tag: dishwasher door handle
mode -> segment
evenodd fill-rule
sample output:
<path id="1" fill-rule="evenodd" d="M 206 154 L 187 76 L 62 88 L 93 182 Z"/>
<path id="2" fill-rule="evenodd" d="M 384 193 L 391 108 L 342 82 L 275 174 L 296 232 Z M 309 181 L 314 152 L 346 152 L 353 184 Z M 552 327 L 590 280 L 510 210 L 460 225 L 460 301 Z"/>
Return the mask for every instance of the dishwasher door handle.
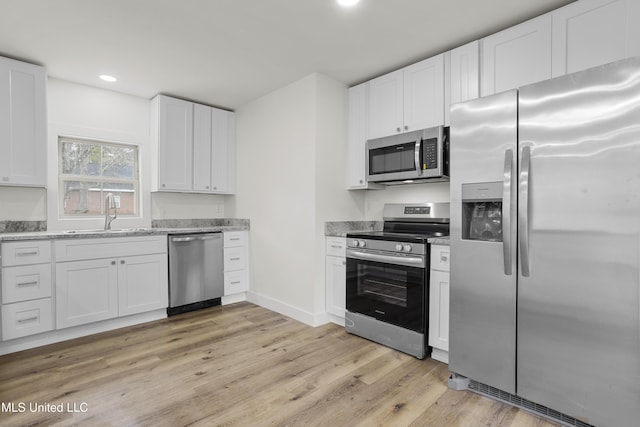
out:
<path id="1" fill-rule="evenodd" d="M 173 242 L 183 242 L 200 241 L 217 239 L 221 239 L 222 237 L 221 233 L 216 233 L 218 234 L 200 236 L 180 237 L 172 237 L 171 240 Z"/>

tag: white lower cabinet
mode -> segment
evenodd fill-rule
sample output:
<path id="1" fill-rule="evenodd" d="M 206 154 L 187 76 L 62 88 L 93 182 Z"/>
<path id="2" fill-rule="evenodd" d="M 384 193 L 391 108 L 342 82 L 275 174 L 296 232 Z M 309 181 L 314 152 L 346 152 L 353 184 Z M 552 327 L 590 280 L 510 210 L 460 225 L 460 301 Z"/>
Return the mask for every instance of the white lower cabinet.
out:
<path id="1" fill-rule="evenodd" d="M 325 265 L 326 271 L 325 275 L 326 297 L 326 311 L 329 315 L 331 321 L 344 326 L 345 313 L 346 307 L 346 257 L 345 253 L 346 247 L 346 238 L 342 237 L 326 237 L 326 256 Z"/>
<path id="2" fill-rule="evenodd" d="M 167 245 L 165 236 L 147 236 L 143 237 L 61 240 L 56 242 L 56 274 L 56 328 L 61 329 L 124 316 L 165 308 L 168 304 L 168 292 Z"/>
<path id="3" fill-rule="evenodd" d="M 230 232 L 224 232 L 224 295 L 226 296 L 249 291 L 248 260 L 248 231 L 232 231 Z"/>
<path id="4" fill-rule="evenodd" d="M 2 340 L 8 340 L 23 337 L 49 331 L 53 329 L 53 322 L 51 298 L 44 298 L 35 300 L 20 302 L 2 306 Z"/>
<path id="5" fill-rule="evenodd" d="M 1 295 L 2 340 L 6 341 L 52 330 L 54 328 L 52 302 L 51 257 L 51 242 L 47 240 L 19 241 L 2 243 L 1 252 L 2 256 Z"/>
<path id="6" fill-rule="evenodd" d="M 431 245 L 430 270 L 429 315 L 429 344 L 433 349 L 432 354 L 432 358 L 448 364 L 449 332 L 449 295 L 450 289 L 449 278 L 450 274 L 449 272 L 450 250 L 448 246 L 438 245 Z"/>
<path id="7" fill-rule="evenodd" d="M 56 264 L 56 311 L 57 329 L 65 328 L 118 317 L 118 274 L 117 259 L 98 259 L 60 263 Z"/>
<path id="8" fill-rule="evenodd" d="M 168 307 L 168 284 L 167 280 L 168 262 L 166 254 L 151 254 L 153 255 L 134 256 L 118 260 L 118 316 L 129 315 Z"/>

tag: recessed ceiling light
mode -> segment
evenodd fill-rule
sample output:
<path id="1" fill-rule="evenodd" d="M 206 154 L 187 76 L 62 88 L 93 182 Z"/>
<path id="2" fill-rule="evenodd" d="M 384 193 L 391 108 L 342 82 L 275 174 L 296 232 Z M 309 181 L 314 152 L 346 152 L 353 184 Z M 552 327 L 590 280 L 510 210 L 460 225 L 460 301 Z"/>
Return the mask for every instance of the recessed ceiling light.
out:
<path id="1" fill-rule="evenodd" d="M 109 75 L 99 75 L 100 79 L 106 82 L 116 82 L 117 80 L 118 79 L 114 77 Z"/>
<path id="2" fill-rule="evenodd" d="M 358 0 L 337 0 L 337 3 L 342 6 L 345 7 L 351 7 L 355 5 L 360 1 Z"/>

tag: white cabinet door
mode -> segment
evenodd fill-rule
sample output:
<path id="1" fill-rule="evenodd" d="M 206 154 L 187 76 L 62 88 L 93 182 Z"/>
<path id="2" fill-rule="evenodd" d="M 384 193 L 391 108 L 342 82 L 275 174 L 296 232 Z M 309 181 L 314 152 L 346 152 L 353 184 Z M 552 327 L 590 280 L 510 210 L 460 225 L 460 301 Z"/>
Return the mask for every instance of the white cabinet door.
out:
<path id="1" fill-rule="evenodd" d="M 56 309 L 57 329 L 65 328 L 118 317 L 118 268 L 116 259 L 100 259 L 93 260 L 56 263 Z"/>
<path id="2" fill-rule="evenodd" d="M 403 80 L 403 70 L 396 71 L 374 79 L 368 82 L 369 86 L 368 109 L 369 118 L 368 123 L 368 138 L 372 139 L 395 134 L 402 132 L 403 122 L 403 93 L 404 89 Z"/>
<path id="3" fill-rule="evenodd" d="M 430 304 L 429 319 L 429 345 L 433 347 L 444 351 L 448 351 L 449 343 L 449 272 L 432 270 L 430 274 Z"/>
<path id="4" fill-rule="evenodd" d="M 160 95 L 158 99 L 159 104 L 158 121 L 158 190 L 163 191 L 187 191 L 192 189 L 192 166 L 193 144 L 193 104 L 189 102 Z"/>
<path id="5" fill-rule="evenodd" d="M 482 79 L 481 92 L 482 96 L 490 95 L 551 78 L 551 14 L 546 14 L 482 39 Z"/>
<path id="6" fill-rule="evenodd" d="M 640 55 L 640 0 L 582 0 L 568 5 L 553 12 L 553 76 L 559 76 L 615 61 L 621 59 Z"/>
<path id="7" fill-rule="evenodd" d="M 212 108 L 204 105 L 194 104 L 193 109 L 193 190 L 200 192 L 210 192 L 212 189 L 212 170 L 211 166 L 212 146 L 211 142 L 212 132 Z"/>
<path id="8" fill-rule="evenodd" d="M 346 257 L 326 256 L 326 311 L 342 319 L 345 317 L 346 303 Z"/>
<path id="9" fill-rule="evenodd" d="M 444 121 L 444 55 L 440 54 L 407 67 L 403 71 L 404 102 L 403 115 L 403 125 L 402 132 L 412 131 L 442 125 Z"/>
<path id="10" fill-rule="evenodd" d="M 358 189 L 378 189 L 383 187 L 376 184 L 368 184 L 366 177 L 366 149 L 368 118 L 368 89 L 369 83 L 364 83 L 350 88 L 348 94 L 348 136 L 347 167 L 347 189 L 351 190 Z"/>
<path id="11" fill-rule="evenodd" d="M 42 67 L 5 58 L 0 59 L 0 183 L 5 185 L 46 186 L 46 159 L 47 153 L 46 130 L 46 70 Z"/>
<path id="12" fill-rule="evenodd" d="M 479 70 L 480 65 L 479 52 L 479 41 L 474 41 L 450 51 L 449 74 L 449 89 L 450 97 L 445 108 L 445 126 L 449 126 L 449 105 L 466 101 L 477 98 L 481 95 L 479 89 L 480 85 Z"/>
<path id="13" fill-rule="evenodd" d="M 118 315 L 122 316 L 140 313 L 153 310 L 166 308 L 168 304 L 168 271 L 166 254 L 135 256 L 118 259 Z"/>
<path id="14" fill-rule="evenodd" d="M 212 184 L 211 191 L 215 193 L 226 194 L 231 194 L 234 192 L 235 156 L 235 113 L 218 109 L 212 109 L 212 137 L 211 142 L 212 152 L 211 156 Z"/>

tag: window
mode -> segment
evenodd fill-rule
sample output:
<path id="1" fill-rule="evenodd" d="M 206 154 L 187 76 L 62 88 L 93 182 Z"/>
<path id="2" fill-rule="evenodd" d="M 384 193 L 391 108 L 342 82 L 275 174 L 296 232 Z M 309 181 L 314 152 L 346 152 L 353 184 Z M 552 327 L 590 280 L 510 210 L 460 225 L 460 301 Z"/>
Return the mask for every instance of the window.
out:
<path id="1" fill-rule="evenodd" d="M 100 216 L 105 214 L 105 199 L 108 193 L 112 193 L 116 202 L 117 211 L 118 215 L 137 216 L 139 211 L 138 146 L 109 143 L 89 140 L 59 137 L 59 185 L 60 203 L 59 212 L 61 217 L 81 217 Z"/>

